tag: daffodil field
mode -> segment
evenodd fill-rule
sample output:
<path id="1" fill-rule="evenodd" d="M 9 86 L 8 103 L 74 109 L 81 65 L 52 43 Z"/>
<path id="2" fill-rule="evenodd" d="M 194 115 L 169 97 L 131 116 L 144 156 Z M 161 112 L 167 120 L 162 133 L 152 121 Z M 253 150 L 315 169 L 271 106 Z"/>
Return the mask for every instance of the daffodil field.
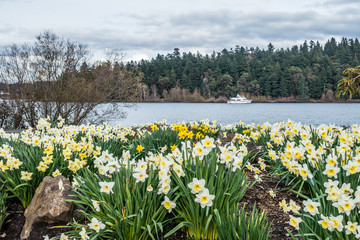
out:
<path id="1" fill-rule="evenodd" d="M 72 184 L 77 210 L 83 220 L 74 219 L 66 226 L 69 231 L 56 239 L 165 239 L 178 231 L 183 231 L 190 239 L 269 239 L 271 232 L 271 224 L 266 218 L 266 212 L 256 210 L 256 204 L 251 214 L 238 204 L 249 189 L 265 175 L 275 176 L 302 200 L 301 205 L 283 200 L 278 204 L 288 215 L 289 224 L 295 231 L 288 233 L 295 239 L 360 239 L 360 181 L 360 126 L 354 125 L 346 128 L 332 125 L 309 126 L 291 121 L 260 125 L 240 123 L 223 126 L 209 120 L 169 125 L 165 122 L 158 122 L 132 127 L 115 127 L 105 124 L 97 126 L 92 125 L 66 126 L 61 118 L 54 124 L 42 118 L 35 129 L 28 129 L 18 134 L 8 134 L 0 129 L 0 228 L 7 216 L 6 201 L 8 196 L 16 196 L 25 208 L 29 205 L 36 189 L 44 177 L 62 175 L 69 179 Z"/>

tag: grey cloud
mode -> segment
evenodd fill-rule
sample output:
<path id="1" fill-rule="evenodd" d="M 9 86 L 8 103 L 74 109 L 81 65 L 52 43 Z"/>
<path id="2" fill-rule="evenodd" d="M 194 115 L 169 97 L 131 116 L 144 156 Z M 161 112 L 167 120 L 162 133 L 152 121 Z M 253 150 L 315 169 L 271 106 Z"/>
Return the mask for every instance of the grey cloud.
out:
<path id="1" fill-rule="evenodd" d="M 323 3 L 326 5 L 342 5 L 346 4 L 346 5 L 354 3 L 357 3 L 358 5 L 359 1 L 357 0 L 345 0 L 347 1 L 341 0 L 328 0 Z"/>
<path id="2" fill-rule="evenodd" d="M 176 47 L 190 49 L 206 49 L 210 51 L 233 47 L 237 45 L 255 47 L 265 47 L 269 42 L 282 44 L 286 43 L 294 45 L 305 40 L 313 40 L 322 43 L 333 36 L 358 37 L 360 17 L 357 10 L 350 11 L 346 8 L 339 8 L 329 15 L 315 11 L 301 11 L 294 13 L 281 12 L 249 13 L 224 9 L 216 11 L 196 11 L 184 14 L 170 15 L 150 15 L 122 14 L 118 17 L 125 17 L 130 27 L 126 28 L 121 24 L 121 19 L 113 19 L 107 27 L 94 29 L 87 28 L 81 29 L 59 29 L 53 30 L 54 32 L 88 45 L 90 49 L 102 50 L 106 47 L 123 49 L 125 51 L 130 51 L 138 49 L 147 49 L 160 52 L 166 51 L 170 52 Z M 8 30 L 10 28 L 0 28 L 0 33 Z M 278 48 L 287 46 L 274 45 Z"/>
<path id="3" fill-rule="evenodd" d="M 220 11 L 202 12 L 196 12 L 185 14 L 175 16 L 170 19 L 170 23 L 173 25 L 180 26 L 196 26 L 194 27 L 210 26 L 212 27 L 217 26 L 226 27 L 232 19 L 232 18 L 227 10 L 218 10 Z"/>

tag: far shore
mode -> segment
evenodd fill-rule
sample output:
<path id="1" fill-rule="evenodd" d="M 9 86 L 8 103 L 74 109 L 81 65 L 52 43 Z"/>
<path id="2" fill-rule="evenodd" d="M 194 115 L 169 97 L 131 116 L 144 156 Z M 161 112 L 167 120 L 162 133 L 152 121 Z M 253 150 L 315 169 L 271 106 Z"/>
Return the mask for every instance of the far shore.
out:
<path id="1" fill-rule="evenodd" d="M 304 101 L 295 100 L 283 99 L 279 98 L 281 99 L 253 99 L 252 103 L 360 103 L 360 99 L 336 100 L 334 101 L 329 101 L 318 99 L 311 99 Z M 228 101 L 226 100 L 213 100 L 193 101 L 189 100 L 188 102 L 187 100 L 181 101 L 174 101 L 162 99 L 157 99 L 159 100 L 151 100 L 136 102 L 139 103 L 225 103 Z"/>

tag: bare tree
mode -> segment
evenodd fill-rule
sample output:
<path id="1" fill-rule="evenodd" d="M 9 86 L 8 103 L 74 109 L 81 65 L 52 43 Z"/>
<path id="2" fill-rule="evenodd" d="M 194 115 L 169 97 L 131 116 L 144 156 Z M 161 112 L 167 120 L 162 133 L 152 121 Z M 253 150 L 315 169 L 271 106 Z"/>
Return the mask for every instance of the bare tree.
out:
<path id="1" fill-rule="evenodd" d="M 88 120 L 102 121 L 115 112 L 120 111 L 117 101 L 130 102 L 136 100 L 138 86 L 142 76 L 135 71 L 126 70 L 121 64 L 109 60 L 105 62 L 98 62 L 94 64 L 87 63 L 88 51 L 85 45 L 63 39 L 52 33 L 47 31 L 36 37 L 36 42 L 32 45 L 12 46 L 4 49 L 0 57 L 0 81 L 5 84 L 5 89 L 9 94 L 8 99 L 2 101 L 2 110 L 7 109 L 11 112 L 13 127 L 35 126 L 39 118 L 49 116 L 53 122 L 60 116 L 69 124 L 78 124 Z M 103 103 L 111 103 L 102 108 L 98 106 Z"/>

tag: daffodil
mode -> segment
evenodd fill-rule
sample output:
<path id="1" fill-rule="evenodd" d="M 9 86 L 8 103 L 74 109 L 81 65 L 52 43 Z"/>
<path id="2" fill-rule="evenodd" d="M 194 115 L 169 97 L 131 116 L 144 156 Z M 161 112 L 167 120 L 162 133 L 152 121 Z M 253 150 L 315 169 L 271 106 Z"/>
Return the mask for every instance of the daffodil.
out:
<path id="1" fill-rule="evenodd" d="M 48 164 L 47 166 L 44 162 L 40 162 L 37 168 L 39 171 L 44 172 L 48 169 Z"/>
<path id="2" fill-rule="evenodd" d="M 202 145 L 206 148 L 209 149 L 215 148 L 216 147 L 214 143 L 214 139 L 209 137 L 210 136 L 206 136 L 203 140 L 201 140 Z"/>
<path id="3" fill-rule="evenodd" d="M 199 193 L 205 189 L 205 180 L 203 179 L 198 180 L 197 178 L 193 178 L 193 181 L 188 184 L 188 186 L 191 190 L 191 193 L 195 194 Z"/>
<path id="4" fill-rule="evenodd" d="M 306 164 L 304 164 L 300 166 L 299 171 L 300 176 L 306 181 L 309 177 L 309 179 L 313 178 L 313 176 L 311 172 Z"/>
<path id="5" fill-rule="evenodd" d="M 53 160 L 53 156 L 49 155 L 42 157 L 43 162 L 48 165 L 52 163 L 53 162 L 52 158 Z"/>
<path id="6" fill-rule="evenodd" d="M 357 162 L 353 161 L 350 161 L 345 165 L 341 167 L 345 170 L 346 170 L 346 176 L 347 176 L 358 173 L 360 169 L 359 164 L 358 166 Z"/>
<path id="7" fill-rule="evenodd" d="M 148 166 L 146 161 L 142 160 L 141 160 L 137 162 L 137 165 L 135 169 L 133 170 L 136 171 L 142 171 L 142 172 L 146 171 Z"/>
<path id="8" fill-rule="evenodd" d="M 60 240 L 68 240 L 69 239 L 68 236 L 66 236 L 63 232 L 60 237 Z"/>
<path id="9" fill-rule="evenodd" d="M 297 205 L 295 201 L 291 200 L 290 199 L 289 206 L 294 213 L 299 213 L 299 210 L 302 208 L 298 205 Z"/>
<path id="10" fill-rule="evenodd" d="M 346 227 L 345 225 L 346 234 L 348 235 L 352 234 L 350 233 L 356 234 L 356 232 L 360 232 L 360 225 L 359 227 L 357 222 L 354 222 L 348 221 Z"/>
<path id="11" fill-rule="evenodd" d="M 165 195 L 169 193 L 167 192 L 169 192 L 171 188 L 170 184 L 162 184 L 159 189 L 158 194 L 160 194 L 164 193 Z"/>
<path id="12" fill-rule="evenodd" d="M 347 195 L 341 195 L 340 199 L 335 203 L 333 203 L 333 206 L 338 208 L 339 212 L 340 213 L 344 213 L 348 216 L 349 216 L 351 212 L 356 206 L 356 202 L 352 198 Z"/>
<path id="13" fill-rule="evenodd" d="M 193 152 L 194 156 L 200 157 L 198 158 L 201 160 L 208 154 L 210 150 L 209 149 L 205 149 L 201 142 L 198 142 L 193 149 Z"/>
<path id="14" fill-rule="evenodd" d="M 327 163 L 326 168 L 323 172 L 323 174 L 327 175 L 330 178 L 335 178 L 339 177 L 337 175 L 340 170 L 340 168 L 333 165 L 328 164 Z"/>
<path id="15" fill-rule="evenodd" d="M 333 189 L 332 187 L 328 193 L 327 200 L 329 200 L 335 202 L 339 200 L 341 196 L 341 192 L 339 188 L 337 187 L 333 187 Z"/>
<path id="16" fill-rule="evenodd" d="M 30 181 L 33 174 L 32 172 L 22 171 L 21 172 L 21 180 L 28 181 Z"/>
<path id="17" fill-rule="evenodd" d="M 276 197 L 276 193 L 271 189 L 268 191 L 271 197 L 274 198 Z"/>
<path id="18" fill-rule="evenodd" d="M 283 210 L 285 212 L 290 212 L 291 210 L 291 206 L 290 208 L 289 204 L 287 204 L 285 199 L 283 199 L 280 203 L 279 201 L 279 205 Z"/>
<path id="19" fill-rule="evenodd" d="M 164 201 L 161 203 L 169 213 L 176 207 L 176 203 L 174 201 L 170 201 L 170 199 L 166 196 L 165 195 Z"/>
<path id="20" fill-rule="evenodd" d="M 141 145 L 138 145 L 136 148 L 136 149 L 139 153 L 143 151 L 144 149 L 145 148 Z"/>
<path id="21" fill-rule="evenodd" d="M 87 235 L 86 230 L 83 226 L 82 229 L 83 230 L 79 232 L 79 234 L 82 240 L 86 240 L 91 238 Z"/>
<path id="22" fill-rule="evenodd" d="M 136 180 L 136 182 L 144 182 L 148 176 L 148 175 L 145 171 L 141 171 L 139 172 L 135 172 L 134 171 L 133 176 Z"/>
<path id="23" fill-rule="evenodd" d="M 4 163 L 1 159 L 0 162 L 0 169 L 2 172 L 6 172 L 4 171 L 8 170 L 8 168 L 6 164 L 4 164 Z"/>
<path id="24" fill-rule="evenodd" d="M 329 219 L 332 223 L 329 228 L 330 231 L 334 231 L 332 230 L 335 229 L 340 232 L 343 230 L 343 225 L 342 223 L 343 219 L 343 215 L 339 215 L 335 217 L 331 215 L 329 218 Z"/>
<path id="25" fill-rule="evenodd" d="M 149 192 L 152 192 L 153 190 L 153 188 L 150 184 L 147 188 L 148 193 Z"/>
<path id="26" fill-rule="evenodd" d="M 309 199 L 305 201 L 303 201 L 304 207 L 305 205 L 304 211 L 307 212 L 308 212 L 313 216 L 319 213 L 318 207 L 320 206 L 320 203 L 312 201 L 313 200 Z"/>
<path id="27" fill-rule="evenodd" d="M 289 224 L 295 228 L 295 229 L 299 230 L 299 226 L 300 224 L 303 220 L 301 218 L 297 218 L 291 215 L 289 215 L 290 217 Z"/>
<path id="28" fill-rule="evenodd" d="M 103 192 L 107 194 L 113 193 L 112 189 L 115 183 L 113 182 L 99 182 L 99 184 L 101 188 L 100 187 L 100 192 Z"/>
<path id="29" fill-rule="evenodd" d="M 96 211 L 100 211 L 100 201 L 92 200 L 91 200 L 94 207 Z"/>
<path id="30" fill-rule="evenodd" d="M 52 175 L 54 178 L 60 175 L 61 175 L 61 173 L 57 168 L 52 174 Z"/>
<path id="31" fill-rule="evenodd" d="M 323 227 L 321 228 L 328 229 L 332 228 L 333 222 L 331 221 L 330 220 L 327 216 L 326 218 L 322 213 L 321 216 L 321 220 L 318 221 L 318 223 Z"/>
<path id="32" fill-rule="evenodd" d="M 205 188 L 205 189 L 196 195 L 195 202 L 201 203 L 200 204 L 202 208 L 203 208 L 207 206 L 212 206 L 212 200 L 214 200 L 215 196 L 216 195 L 210 195 L 209 190 Z"/>
<path id="33" fill-rule="evenodd" d="M 158 129 L 158 126 L 156 124 L 152 124 L 154 125 L 151 125 L 151 130 L 154 131 Z"/>
<path id="34" fill-rule="evenodd" d="M 95 218 L 92 218 L 91 223 L 88 224 L 89 227 L 97 232 L 98 232 L 103 229 L 105 228 L 105 224 L 102 223 L 102 222 Z"/>

